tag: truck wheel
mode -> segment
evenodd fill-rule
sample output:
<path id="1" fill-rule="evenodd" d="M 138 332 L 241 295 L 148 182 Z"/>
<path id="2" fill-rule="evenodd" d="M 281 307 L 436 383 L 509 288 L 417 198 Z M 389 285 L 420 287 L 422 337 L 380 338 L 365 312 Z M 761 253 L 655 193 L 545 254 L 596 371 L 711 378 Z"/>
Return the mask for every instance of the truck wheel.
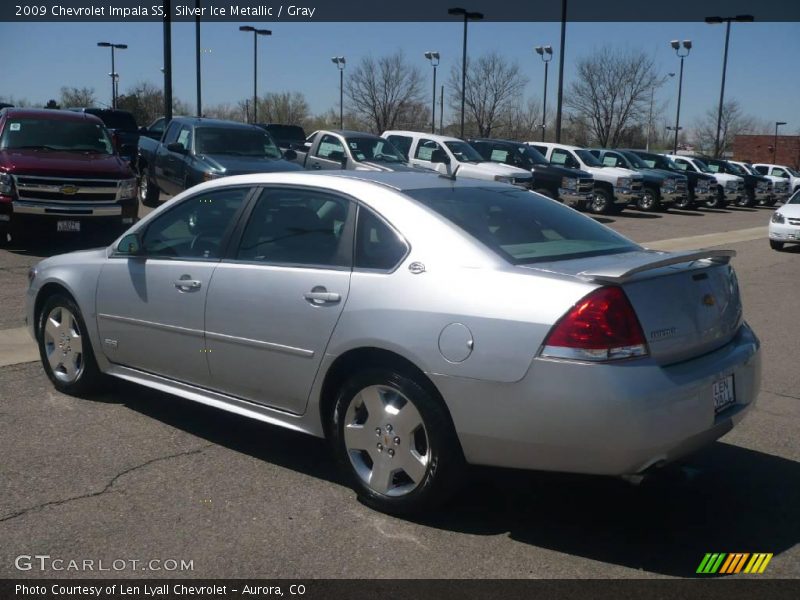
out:
<path id="1" fill-rule="evenodd" d="M 785 243 L 772 240 L 768 241 L 772 250 L 781 251 L 783 248 L 784 244 Z"/>
<path id="2" fill-rule="evenodd" d="M 737 206 L 744 208 L 751 207 L 756 204 L 755 192 L 751 189 L 746 189 L 744 195 L 740 197 L 738 201 L 736 202 Z"/>
<path id="3" fill-rule="evenodd" d="M 0 227 L 0 247 L 4 247 L 8 245 L 8 228 L 6 227 Z"/>
<path id="4" fill-rule="evenodd" d="M 641 211 L 650 212 L 656 211 L 660 207 L 659 192 L 653 188 L 649 187 L 645 187 L 642 197 L 637 202 L 637 206 Z"/>
<path id="5" fill-rule="evenodd" d="M 704 206 L 711 209 L 720 208 L 724 207 L 724 193 L 721 188 L 718 188 L 717 193 L 713 197 L 709 198 L 704 202 Z"/>
<path id="6" fill-rule="evenodd" d="M 160 193 L 158 187 L 150 178 L 149 173 L 149 168 L 146 166 L 142 166 L 139 184 L 139 199 L 143 206 L 150 207 L 154 207 L 158 206 Z"/>
<path id="7" fill-rule="evenodd" d="M 688 210 L 694 208 L 694 201 L 695 199 L 694 192 L 688 191 L 686 195 L 677 199 L 673 205 L 675 209 L 684 210 Z"/>
<path id="8" fill-rule="evenodd" d="M 606 214 L 612 211 L 613 203 L 613 199 L 610 193 L 606 189 L 599 187 L 594 189 L 593 198 L 589 206 L 590 212 L 597 214 Z"/>

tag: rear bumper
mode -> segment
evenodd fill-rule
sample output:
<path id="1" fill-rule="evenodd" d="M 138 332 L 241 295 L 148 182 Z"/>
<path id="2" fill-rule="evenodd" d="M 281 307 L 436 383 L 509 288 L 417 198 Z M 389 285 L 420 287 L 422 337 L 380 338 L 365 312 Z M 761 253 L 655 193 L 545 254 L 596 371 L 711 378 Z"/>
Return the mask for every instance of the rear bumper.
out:
<path id="1" fill-rule="evenodd" d="M 760 343 L 750 328 L 745 324 L 730 343 L 712 353 L 679 364 L 663 367 L 648 359 L 608 364 L 581 364 L 572 362 L 534 359 L 527 375 L 520 382 L 503 384 L 432 375 L 433 380 L 447 402 L 466 457 L 469 463 L 518 468 L 609 475 L 638 474 L 653 465 L 673 460 L 719 438 L 740 421 L 756 400 L 760 386 Z M 712 394 L 712 382 L 732 373 L 737 403 L 715 416 Z"/>

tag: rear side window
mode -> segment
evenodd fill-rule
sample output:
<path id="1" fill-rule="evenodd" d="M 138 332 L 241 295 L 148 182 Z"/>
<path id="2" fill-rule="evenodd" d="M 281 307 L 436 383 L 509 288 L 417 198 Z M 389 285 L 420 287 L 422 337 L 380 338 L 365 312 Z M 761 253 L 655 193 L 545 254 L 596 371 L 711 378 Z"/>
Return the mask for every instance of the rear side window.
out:
<path id="1" fill-rule="evenodd" d="M 465 187 L 461 188 L 439 188 L 407 190 L 405 194 L 419 201 L 439 214 L 513 264 L 525 264 L 626 252 L 638 249 L 636 245 L 620 235 L 571 209 L 523 190 L 494 188 Z"/>
<path id="2" fill-rule="evenodd" d="M 387 271 L 393 270 L 407 254 L 408 248 L 405 241 L 385 223 L 371 211 L 361 206 L 359 210 L 356 234 L 355 267 L 363 269 L 375 269 Z"/>
<path id="3" fill-rule="evenodd" d="M 412 142 L 412 138 L 407 136 L 394 135 L 390 135 L 387 139 L 408 159 L 411 146 Z"/>

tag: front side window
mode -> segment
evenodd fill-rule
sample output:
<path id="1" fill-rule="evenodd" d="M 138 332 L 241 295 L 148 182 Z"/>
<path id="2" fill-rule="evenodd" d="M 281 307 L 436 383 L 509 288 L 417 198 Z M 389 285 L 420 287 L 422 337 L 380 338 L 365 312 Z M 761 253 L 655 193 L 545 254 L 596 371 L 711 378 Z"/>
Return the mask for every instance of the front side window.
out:
<path id="1" fill-rule="evenodd" d="M 692 172 L 696 170 L 691 166 L 689 162 L 682 159 L 677 158 L 673 160 L 678 169 L 684 171 L 690 171 Z"/>
<path id="2" fill-rule="evenodd" d="M 149 257 L 208 260 L 219 260 L 223 251 L 223 242 L 238 212 L 249 192 L 249 188 L 234 188 L 230 189 L 215 189 L 189 198 L 167 212 L 159 216 L 147 226 L 142 239 L 143 254 Z"/>
<path id="3" fill-rule="evenodd" d="M 458 140 L 460 141 L 446 141 L 445 144 L 459 162 L 482 162 L 483 160 L 479 153 L 471 146 L 465 142 Z"/>
<path id="4" fill-rule="evenodd" d="M 185 150 L 189 149 L 191 142 L 191 129 L 187 126 L 183 126 L 180 131 L 177 138 L 176 143 L 180 144 Z"/>
<path id="5" fill-rule="evenodd" d="M 171 122 L 166 131 L 163 141 L 165 145 L 175 142 L 178 136 L 181 127 L 180 123 L 175 122 Z"/>
<path id="6" fill-rule="evenodd" d="M 425 139 L 421 139 L 418 144 L 415 155 L 416 159 L 427 161 L 431 161 L 432 156 L 434 151 L 438 149 L 442 149 L 438 143 L 432 140 Z"/>
<path id="7" fill-rule="evenodd" d="M 562 260 L 627 252 L 640 248 L 622 236 L 569 208 L 557 203 L 542 199 L 530 192 L 518 189 L 508 189 L 469 187 L 406 190 L 405 194 L 417 200 L 454 224 L 512 264 L 527 264 L 545 261 Z"/>
<path id="8" fill-rule="evenodd" d="M 579 165 L 576 160 L 568 151 L 556 148 L 552 150 L 551 159 L 551 163 L 562 166 L 571 168 L 575 168 Z"/>
<path id="9" fill-rule="evenodd" d="M 790 176 L 789 175 L 784 169 L 780 168 L 774 168 L 772 174 L 779 177 L 787 178 Z"/>
<path id="10" fill-rule="evenodd" d="M 408 247 L 403 239 L 369 209 L 362 207 L 359 210 L 356 234 L 355 267 L 365 269 L 377 269 L 387 271 L 393 270 L 407 253 Z"/>
<path id="11" fill-rule="evenodd" d="M 354 159 L 360 162 L 365 161 L 395 163 L 401 163 L 406 161 L 405 157 L 387 140 L 381 138 L 361 137 L 347 137 L 346 142 Z"/>
<path id="12" fill-rule="evenodd" d="M 100 124 L 82 120 L 71 120 L 24 118 L 11 118 L 7 120 L 0 139 L 0 150 L 11 149 L 21 149 L 79 152 L 98 154 L 113 154 L 112 143 L 105 127 Z"/>
<path id="13" fill-rule="evenodd" d="M 245 228 L 236 256 L 237 260 L 271 264 L 334 267 L 350 267 L 352 260 L 352 236 L 347 235 L 345 226 L 351 209 L 349 200 L 334 195 L 310 190 L 288 188 L 268 190 L 261 195 Z"/>
<path id="14" fill-rule="evenodd" d="M 320 158 L 335 161 L 341 161 L 345 156 L 344 147 L 339 139 L 330 135 L 324 135 L 320 141 L 316 155 Z"/>

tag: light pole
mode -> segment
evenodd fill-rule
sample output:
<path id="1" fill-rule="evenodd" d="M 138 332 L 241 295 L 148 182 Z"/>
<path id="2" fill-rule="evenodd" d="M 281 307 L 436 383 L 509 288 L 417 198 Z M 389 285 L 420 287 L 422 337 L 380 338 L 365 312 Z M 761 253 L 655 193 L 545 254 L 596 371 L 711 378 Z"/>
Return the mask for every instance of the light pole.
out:
<path id="1" fill-rule="evenodd" d="M 716 133 L 715 142 L 715 157 L 721 157 L 720 139 L 722 112 L 723 107 L 727 62 L 730 32 L 730 26 L 732 21 L 741 22 L 753 22 L 755 18 L 751 15 L 739 15 L 732 17 L 724 17 L 714 16 L 705 18 L 705 22 L 709 24 L 717 24 L 726 23 L 726 33 L 724 51 L 722 76 Z"/>
<path id="2" fill-rule="evenodd" d="M 650 151 L 650 140 L 651 134 L 653 127 L 652 121 L 653 121 L 652 117 L 654 101 L 654 95 L 655 85 L 651 89 L 651 96 L 649 108 L 648 123 L 648 127 L 646 135 L 646 151 Z M 670 77 L 674 77 L 676 73 L 671 72 L 667 74 Z"/>
<path id="3" fill-rule="evenodd" d="M 116 109 L 117 88 L 115 79 L 117 78 L 117 74 L 115 70 L 115 49 L 126 49 L 129 47 L 125 44 L 119 44 L 107 42 L 101 42 L 97 43 L 97 47 L 107 47 L 111 49 L 111 72 L 110 74 L 112 86 L 112 108 Z"/>
<path id="4" fill-rule="evenodd" d="M 254 36 L 254 80 L 253 103 L 253 117 L 252 122 L 256 123 L 258 119 L 257 116 L 257 41 L 259 35 L 270 36 L 273 34 L 270 30 L 260 29 L 250 26 L 240 26 L 238 30 L 246 32 L 253 32 Z"/>
<path id="5" fill-rule="evenodd" d="M 773 163 L 777 165 L 777 155 L 778 133 L 778 128 L 779 126 L 787 124 L 787 122 L 777 121 L 775 123 L 775 129 L 773 149 Z"/>
<path id="6" fill-rule="evenodd" d="M 684 128 L 679 126 L 677 127 L 673 127 L 667 126 L 666 129 L 668 131 L 674 131 L 675 133 L 675 137 L 677 138 L 679 131 L 683 129 Z M 676 146 L 672 154 L 677 154 L 677 148 Z"/>
<path id="7" fill-rule="evenodd" d="M 460 137 L 464 138 L 465 112 L 465 95 L 467 59 L 467 42 L 468 20 L 482 20 L 485 16 L 479 12 L 470 12 L 463 8 L 456 7 L 448 9 L 448 14 L 454 16 L 463 16 L 464 25 L 462 63 L 462 75 L 461 98 L 461 112 Z"/>
<path id="8" fill-rule="evenodd" d="M 685 56 L 688 56 L 692 47 L 692 42 L 689 40 L 683 40 L 682 44 L 677 40 L 672 40 L 670 43 L 676 54 L 680 59 L 680 65 L 679 84 L 677 104 L 675 131 L 674 141 L 673 154 L 677 154 L 678 137 L 678 133 L 680 129 L 679 123 L 682 92 L 682 81 Z M 681 52 L 682 48 L 685 52 Z"/>
<path id="9" fill-rule="evenodd" d="M 562 106 L 563 98 L 563 82 L 564 66 L 565 48 L 566 30 L 567 8 L 567 0 L 562 0 L 561 26 L 560 43 L 559 69 L 557 103 L 556 126 L 555 141 L 559 144 L 561 141 Z"/>
<path id="10" fill-rule="evenodd" d="M 553 54 L 552 47 L 548 45 L 546 46 L 538 46 L 534 48 L 535 51 L 540 57 L 544 63 L 545 69 L 544 81 L 543 104 L 542 124 L 541 125 L 542 134 L 541 141 L 545 140 L 546 117 L 547 97 L 548 67 L 550 60 L 552 60 Z"/>
<path id="11" fill-rule="evenodd" d="M 436 102 L 436 73 L 440 60 L 440 56 L 439 52 L 433 51 L 427 51 L 424 55 L 430 62 L 433 68 L 432 107 L 431 128 L 431 132 L 435 134 L 435 124 Z"/>
<path id="12" fill-rule="evenodd" d="M 196 109 L 197 117 L 202 117 L 201 87 L 201 41 L 200 37 L 201 33 L 200 20 L 200 0 L 195 0 L 196 15 L 195 28 L 195 33 L 196 71 Z"/>
<path id="13" fill-rule="evenodd" d="M 336 65 L 339 71 L 340 79 L 340 84 L 339 88 L 340 94 L 340 129 L 344 130 L 343 129 L 343 72 L 345 68 L 346 61 L 344 56 L 340 56 L 336 57 L 331 57 L 332 62 Z"/>

